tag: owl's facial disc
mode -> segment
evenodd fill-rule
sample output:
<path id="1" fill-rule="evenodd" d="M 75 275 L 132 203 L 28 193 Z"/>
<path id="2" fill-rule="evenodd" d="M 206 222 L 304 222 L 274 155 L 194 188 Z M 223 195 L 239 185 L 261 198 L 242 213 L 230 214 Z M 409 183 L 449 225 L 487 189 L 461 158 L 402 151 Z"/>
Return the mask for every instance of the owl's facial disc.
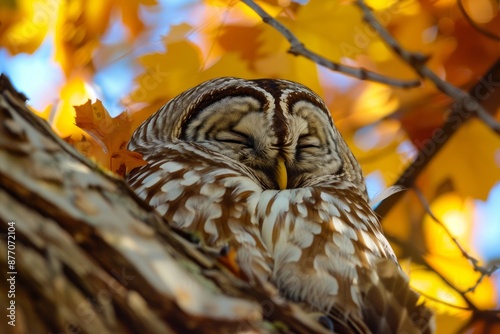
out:
<path id="1" fill-rule="evenodd" d="M 333 139 L 334 135 L 331 131 L 329 115 L 317 106 L 307 101 L 300 100 L 290 105 L 290 109 L 284 110 L 280 108 L 264 110 L 264 106 L 256 98 L 245 96 L 231 96 L 207 106 L 192 119 L 183 130 L 185 140 L 194 141 L 241 163 L 250 168 L 261 182 L 269 189 L 297 188 L 307 184 L 309 179 L 324 175 L 337 173 L 341 167 L 341 160 L 336 150 L 336 145 Z"/>

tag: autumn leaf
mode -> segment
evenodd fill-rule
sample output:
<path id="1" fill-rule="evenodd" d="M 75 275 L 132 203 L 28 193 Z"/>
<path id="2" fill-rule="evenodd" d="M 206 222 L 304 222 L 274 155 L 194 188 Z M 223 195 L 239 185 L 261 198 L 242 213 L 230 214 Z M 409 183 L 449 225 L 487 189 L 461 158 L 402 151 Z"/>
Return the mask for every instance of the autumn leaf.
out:
<path id="1" fill-rule="evenodd" d="M 83 133 L 81 134 L 68 136 L 63 138 L 67 143 L 71 145 L 81 153 L 85 156 L 97 162 L 102 166 L 105 166 L 106 162 L 109 160 L 106 153 L 102 149 L 98 143 L 91 137 L 87 134 Z"/>
<path id="2" fill-rule="evenodd" d="M 143 166 L 148 163 L 143 159 L 141 154 L 137 152 L 130 151 L 125 149 L 123 149 L 111 155 L 111 163 L 110 170 L 123 177 L 129 172 L 135 168 Z"/>
<path id="3" fill-rule="evenodd" d="M 205 80 L 221 76 L 228 76 L 251 77 L 255 76 L 250 69 L 241 65 L 241 57 L 234 53 L 228 53 L 222 58 L 200 74 L 203 64 L 202 52 L 194 43 L 184 40 L 165 44 L 167 51 L 164 53 L 155 53 L 141 57 L 139 61 L 144 66 L 145 70 L 136 80 L 137 86 L 130 96 L 129 103 L 138 102 L 146 102 L 150 104 L 160 102 L 165 103 L 170 99 Z M 179 27 L 182 32 L 186 32 L 185 26 Z M 175 63 L 177 66 L 170 66 Z"/>
<path id="4" fill-rule="evenodd" d="M 144 26 L 138 15 L 140 5 L 146 5 L 151 6 L 156 4 L 156 0 L 136 0 L 127 2 L 111 0 L 95 1 L 73 0 L 75 1 L 65 1 L 60 4 L 55 36 L 56 46 L 56 59 L 60 64 L 65 73 L 69 77 L 73 72 L 83 70 L 91 73 L 94 72 L 94 65 L 92 61 L 95 49 L 100 45 L 100 40 L 108 28 L 113 11 L 117 9 L 121 9 L 123 21 L 130 31 L 132 38 L 136 37 L 143 30 Z"/>
<path id="5" fill-rule="evenodd" d="M 418 183 L 419 186 L 426 189 L 435 189 L 446 182 L 450 182 L 452 186 L 460 195 L 473 197 L 479 199 L 486 200 L 490 190 L 496 183 L 500 181 L 500 166 L 495 158 L 500 147 L 500 137 L 492 131 L 483 123 L 476 119 L 471 119 L 460 128 L 452 137 L 448 139 L 447 145 L 437 154 L 424 173 Z M 434 148 L 435 143 L 431 142 L 427 142 L 424 148 L 425 152 L 431 152 Z M 432 193 L 427 193 L 428 198 L 434 197 Z M 470 158 L 479 155 L 481 159 Z"/>
<path id="6" fill-rule="evenodd" d="M 127 113 L 122 113 L 114 118 L 110 116 L 107 110 L 103 107 L 102 102 L 98 99 L 94 104 L 89 100 L 83 105 L 75 106 L 76 114 L 75 121 L 77 126 L 84 130 L 87 133 L 98 143 L 105 155 L 105 159 L 99 162 L 108 169 L 122 176 L 127 172 L 146 163 L 142 159 L 140 154 L 126 150 L 126 146 L 131 135 L 131 120 Z"/>
<path id="7" fill-rule="evenodd" d="M 454 100 L 439 91 L 430 80 L 422 80 L 410 63 L 399 56 L 363 18 L 363 14 L 352 0 L 313 1 L 255 0 L 268 14 L 286 27 L 310 50 L 334 62 L 371 70 L 389 77 L 421 80 L 421 86 L 412 90 L 355 79 L 323 68 L 311 60 L 288 53 L 291 43 L 240 0 L 202 0 L 183 2 L 158 2 L 154 0 L 55 1 L 49 0 L 11 0 L 0 2 L 0 45 L 13 55 L 24 52 L 34 53 L 43 42 L 52 55 L 44 61 L 55 61 L 64 75 L 63 82 L 46 78 L 47 88 L 59 92 L 59 100 L 44 103 L 36 113 L 47 120 L 58 134 L 87 156 L 119 175 L 144 164 L 139 154 L 126 150 L 126 144 L 131 134 L 145 119 L 178 94 L 208 79 L 224 76 L 289 79 L 304 84 L 324 98 L 338 128 L 360 163 L 367 180 L 376 179 L 379 184 L 370 187 L 386 187 L 394 183 L 420 150 L 433 158 L 413 185 L 429 203 L 423 203 L 414 189 L 408 189 L 402 199 L 382 219 L 385 234 L 389 235 L 397 255 L 402 259 L 420 251 L 435 268 L 435 272 L 412 263 L 410 273 L 412 285 L 419 291 L 430 296 L 429 302 L 436 311 L 439 334 L 457 331 L 467 324 L 474 312 L 431 302 L 432 298 L 467 308 L 460 293 L 443 283 L 437 273 L 449 278 L 462 289 L 467 289 L 479 275 L 457 249 L 451 239 L 430 217 L 429 210 L 439 217 L 464 247 L 480 260 L 482 255 L 472 237 L 481 226 L 492 226 L 497 222 L 480 223 L 473 213 L 478 199 L 484 200 L 500 181 L 499 136 L 478 119 L 457 124 L 461 128 L 451 136 L 438 154 L 427 139 L 441 127 Z M 481 100 L 497 93 L 498 79 L 483 77 L 487 70 L 500 56 L 498 41 L 483 34 L 467 20 L 466 14 L 480 27 L 498 35 L 500 18 L 497 2 L 490 0 L 462 0 L 465 11 L 461 11 L 456 0 L 424 1 L 366 0 L 380 22 L 404 49 L 427 56 L 426 65 L 440 78 L 465 91 L 481 80 L 485 84 L 473 93 Z M 493 279 L 485 278 L 475 292 L 466 294 L 479 306 L 489 308 L 495 295 Z M 126 106 L 127 112 L 112 119 L 100 101 L 83 103 L 97 97 L 107 102 L 114 98 Z M 128 58 L 124 66 L 116 66 L 120 72 L 127 71 L 131 85 L 126 85 L 120 77 L 105 71 L 118 64 L 122 58 Z M 220 259 L 230 270 L 239 271 L 230 250 L 228 255 Z M 117 86 L 128 87 L 113 96 L 109 94 Z M 476 321 L 473 330 L 480 332 L 485 325 Z M 487 110 L 500 121 L 500 115 L 498 111 Z M 37 74 L 20 76 L 32 80 Z M 6 64 L 5 71 L 17 68 Z M 22 68 L 31 68 L 27 62 Z"/>
<path id="8" fill-rule="evenodd" d="M 125 2 L 121 0 L 113 0 L 112 2 L 114 7 L 120 8 L 122 13 L 122 20 L 125 25 L 131 33 L 131 35 L 135 37 L 140 34 L 143 30 L 145 26 L 140 17 L 141 6 L 152 6 L 157 5 L 157 0 L 130 0 Z"/>
<path id="9" fill-rule="evenodd" d="M 39 0 L 35 1 L 23 0 L 15 1 L 0 1 L 0 47 L 6 48 L 10 54 L 16 54 L 24 52 L 31 53 L 35 52 L 44 40 L 49 29 L 55 19 L 57 14 L 57 10 L 53 5 L 50 0 Z"/>
<path id="10" fill-rule="evenodd" d="M 84 130 L 94 138 L 100 145 L 106 153 L 108 153 L 113 150 L 118 150 L 124 141 L 122 137 L 124 132 L 120 133 L 118 127 L 118 119 L 114 120 L 104 108 L 101 101 L 99 99 L 93 104 L 90 99 L 83 105 L 75 106 L 76 114 L 75 121 L 77 126 Z M 121 126 L 128 121 L 121 116 L 117 116 L 122 119 L 120 119 Z"/>

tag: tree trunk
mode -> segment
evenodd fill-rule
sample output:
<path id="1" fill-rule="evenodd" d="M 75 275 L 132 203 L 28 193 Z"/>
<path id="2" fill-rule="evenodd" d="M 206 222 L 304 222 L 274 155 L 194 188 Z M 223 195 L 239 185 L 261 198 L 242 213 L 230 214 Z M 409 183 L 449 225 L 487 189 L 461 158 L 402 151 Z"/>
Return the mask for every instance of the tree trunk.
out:
<path id="1" fill-rule="evenodd" d="M 26 98 L 15 90 L 6 76 L 0 77 L 0 234 L 0 262 L 2 280 L 0 298 L 3 313 L 7 313 L 0 322 L 0 333 L 157 333 L 290 332 L 327 332 L 299 307 L 280 298 L 272 286 L 252 286 L 237 277 L 218 262 L 218 256 L 189 241 L 178 232 L 171 229 L 162 218 L 136 196 L 123 181 L 102 170 L 53 133 L 47 123 L 36 116 L 25 105 Z"/>

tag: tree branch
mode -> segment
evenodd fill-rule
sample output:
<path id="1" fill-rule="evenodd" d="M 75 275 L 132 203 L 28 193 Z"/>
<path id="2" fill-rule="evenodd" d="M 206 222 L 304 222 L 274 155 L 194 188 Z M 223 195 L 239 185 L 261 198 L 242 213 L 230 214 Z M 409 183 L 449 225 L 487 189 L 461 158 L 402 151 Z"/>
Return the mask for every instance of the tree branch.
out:
<path id="1" fill-rule="evenodd" d="M 456 238 L 452 234 L 443 222 L 433 213 L 427 200 L 422 193 L 418 187 L 413 186 L 413 188 L 425 210 L 427 212 L 434 222 L 438 224 L 445 232 L 455 245 L 460 251 L 463 257 L 469 261 L 473 267 L 474 271 L 481 273 L 474 285 L 463 291 L 461 291 L 455 288 L 460 294 L 464 295 L 469 292 L 474 292 L 477 287 L 482 281 L 486 277 L 492 276 L 491 275 L 500 268 L 496 265 L 492 265 L 489 269 L 479 265 L 480 261 L 468 253 Z"/>
<path id="2" fill-rule="evenodd" d="M 416 262 L 424 266 L 428 270 L 436 274 L 447 286 L 456 291 L 461 295 L 467 305 L 469 310 L 476 312 L 480 312 L 476 305 L 466 296 L 461 293 L 454 285 L 435 268 L 424 258 L 419 250 L 412 244 L 404 241 L 390 234 L 386 233 L 386 237 L 391 243 L 400 247 L 404 248 L 411 260 Z M 425 292 L 418 291 L 423 295 L 426 296 Z"/>
<path id="3" fill-rule="evenodd" d="M 367 6 L 363 0 L 357 0 L 356 3 L 363 13 L 363 18 L 370 26 L 374 28 L 385 42 L 390 47 L 420 75 L 420 77 L 428 79 L 443 93 L 451 97 L 458 103 L 462 105 L 467 105 L 468 111 L 473 112 L 495 132 L 500 133 L 500 123 L 495 120 L 471 95 L 454 86 L 448 82 L 441 79 L 431 70 L 425 64 L 428 58 L 420 53 L 410 52 L 402 48 L 399 44 L 377 19 L 370 8 Z"/>
<path id="4" fill-rule="evenodd" d="M 288 52 L 294 55 L 299 55 L 311 60 L 315 63 L 332 70 L 363 80 L 368 80 L 385 84 L 397 87 L 408 88 L 416 87 L 420 86 L 420 80 L 403 80 L 387 77 L 377 73 L 361 68 L 353 67 L 336 63 L 308 49 L 291 31 L 278 21 L 271 16 L 263 9 L 252 0 L 241 0 L 259 15 L 265 23 L 271 26 L 288 40 L 290 44 L 290 48 Z"/>
<path id="5" fill-rule="evenodd" d="M 469 24 L 480 33 L 487 37 L 496 41 L 500 41 L 500 35 L 494 33 L 478 25 L 469 15 L 465 9 L 463 4 L 463 0 L 458 0 L 457 3 L 458 6 L 463 15 Z"/>
<path id="6" fill-rule="evenodd" d="M 327 333 L 325 329 L 298 306 L 279 297 L 273 286 L 254 286 L 233 275 L 210 251 L 185 239 L 169 227 L 155 211 L 138 198 L 123 181 L 102 170 L 53 133 L 47 123 L 31 113 L 24 103 L 26 97 L 15 91 L 7 77 L 0 75 L 0 234 L 0 263 L 2 280 L 12 279 L 14 285 L 0 284 L 0 305 L 15 305 L 7 320 L 0 322 L 0 332 L 7 333 L 13 329 L 6 321 L 14 321 L 16 333 L 58 332 L 107 333 L 165 333 L 278 332 L 282 329 L 294 332 Z M 8 297 L 13 288 L 16 294 Z"/>
<path id="7" fill-rule="evenodd" d="M 427 150 L 420 150 L 417 155 L 416 159 L 406 168 L 394 185 L 403 187 L 407 189 L 412 187 L 416 180 L 434 156 L 438 153 L 453 134 L 473 115 L 474 108 L 470 104 L 460 101 L 453 104 L 451 113 L 442 127 L 436 129 L 430 139 L 423 144 L 431 149 Z M 474 100 L 493 115 L 500 105 L 500 94 L 498 88 L 500 85 L 500 60 L 495 63 L 479 81 L 469 90 L 469 94 L 478 97 Z M 406 192 L 399 192 L 380 203 L 375 211 L 383 219 L 392 208 L 403 196 Z"/>

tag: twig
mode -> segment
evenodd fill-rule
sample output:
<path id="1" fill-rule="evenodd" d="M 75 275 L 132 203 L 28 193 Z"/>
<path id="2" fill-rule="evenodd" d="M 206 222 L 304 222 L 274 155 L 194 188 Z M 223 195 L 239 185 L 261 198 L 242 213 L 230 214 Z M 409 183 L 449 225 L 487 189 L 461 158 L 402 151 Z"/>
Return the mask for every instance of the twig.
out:
<path id="1" fill-rule="evenodd" d="M 497 41 L 500 41 L 500 35 L 498 35 L 478 25 L 469 15 L 466 11 L 463 5 L 463 1 L 462 0 L 458 0 L 457 3 L 460 10 L 467 21 L 470 25 L 480 33 L 486 36 L 487 37 Z"/>
<path id="2" fill-rule="evenodd" d="M 407 253 L 411 259 L 422 265 L 427 269 L 431 271 L 437 275 L 445 284 L 455 291 L 459 293 L 464 301 L 467 305 L 469 309 L 475 312 L 480 312 L 479 308 L 451 282 L 444 276 L 435 268 L 424 258 L 419 250 L 412 244 L 404 241 L 390 234 L 386 233 L 386 237 L 392 244 L 397 245 L 404 249 Z"/>
<path id="3" fill-rule="evenodd" d="M 435 130 L 431 138 L 424 145 L 432 144 L 432 150 L 420 150 L 416 158 L 404 171 L 394 185 L 401 186 L 405 188 L 411 188 L 417 178 L 436 154 L 440 151 L 447 141 L 470 117 L 472 113 L 468 108 L 456 102 L 452 108 L 452 112 L 442 127 Z M 400 192 L 381 202 L 375 211 L 380 217 L 384 218 L 391 209 L 402 197 L 405 192 Z M 489 95 L 478 102 L 485 108 L 493 113 L 495 112 L 500 104 L 500 95 L 497 89 L 491 91 Z M 500 59 L 487 71 L 483 78 L 488 78 L 488 81 L 496 84 L 497 86 L 500 81 Z M 474 94 L 482 88 L 485 89 L 483 80 L 481 79 L 469 90 L 470 94 Z"/>
<path id="4" fill-rule="evenodd" d="M 368 80 L 402 88 L 410 88 L 420 86 L 420 80 L 403 80 L 387 77 L 377 73 L 361 68 L 353 67 L 336 63 L 308 49 L 291 31 L 278 21 L 271 16 L 263 9 L 252 0 L 241 0 L 259 15 L 265 23 L 271 26 L 287 39 L 290 44 L 290 48 L 288 52 L 294 55 L 299 55 L 309 59 L 315 63 L 332 70 L 363 80 Z"/>
<path id="5" fill-rule="evenodd" d="M 481 273 L 475 284 L 466 290 L 460 292 L 461 294 L 465 294 L 469 292 L 473 292 L 486 276 L 487 277 L 491 276 L 499 267 L 495 265 L 491 266 L 489 269 L 479 265 L 479 261 L 467 252 L 456 238 L 452 234 L 446 226 L 439 218 L 435 216 L 430 207 L 429 203 L 418 187 L 414 186 L 413 188 L 416 194 L 425 210 L 433 220 L 435 222 L 442 227 L 449 238 L 450 238 L 460 251 L 463 257 L 465 258 L 472 264 L 474 271 Z"/>
<path id="6" fill-rule="evenodd" d="M 480 319 L 491 320 L 489 321 L 497 322 L 500 315 L 500 309 L 495 309 L 481 310 L 459 289 L 445 277 L 424 258 L 420 250 L 419 250 L 411 243 L 406 242 L 390 234 L 386 233 L 386 237 L 391 243 L 399 246 L 405 250 L 410 258 L 416 262 L 424 266 L 426 270 L 428 270 L 434 273 L 449 287 L 458 293 L 467 305 L 466 309 L 472 311 L 473 315 L 469 320 L 468 324 L 464 325 L 462 329 L 457 332 L 460 333 L 465 332 L 465 329 L 470 328 L 474 322 Z M 448 305 L 460 309 L 464 308 L 454 305 L 450 305 L 445 302 L 431 298 L 443 305 Z"/>
<path id="7" fill-rule="evenodd" d="M 467 110 L 475 112 L 478 117 L 497 133 L 500 133 L 500 123 L 495 120 L 472 96 L 444 80 L 440 78 L 431 70 L 425 64 L 428 58 L 420 53 L 410 52 L 402 48 L 399 44 L 377 19 L 370 8 L 367 6 L 363 0 L 357 0 L 356 3 L 363 13 L 363 18 L 371 27 L 375 29 L 388 46 L 390 47 L 418 73 L 423 78 L 429 79 L 440 91 L 454 99 L 458 103 L 463 106 L 467 106 Z"/>
<path id="8" fill-rule="evenodd" d="M 465 311 L 469 311 L 471 310 L 467 307 L 466 307 L 455 305 L 432 296 L 420 290 L 413 287 L 411 288 L 416 291 L 420 295 L 425 297 L 425 299 L 431 300 L 435 302 L 446 306 L 452 308 L 459 310 Z"/>

